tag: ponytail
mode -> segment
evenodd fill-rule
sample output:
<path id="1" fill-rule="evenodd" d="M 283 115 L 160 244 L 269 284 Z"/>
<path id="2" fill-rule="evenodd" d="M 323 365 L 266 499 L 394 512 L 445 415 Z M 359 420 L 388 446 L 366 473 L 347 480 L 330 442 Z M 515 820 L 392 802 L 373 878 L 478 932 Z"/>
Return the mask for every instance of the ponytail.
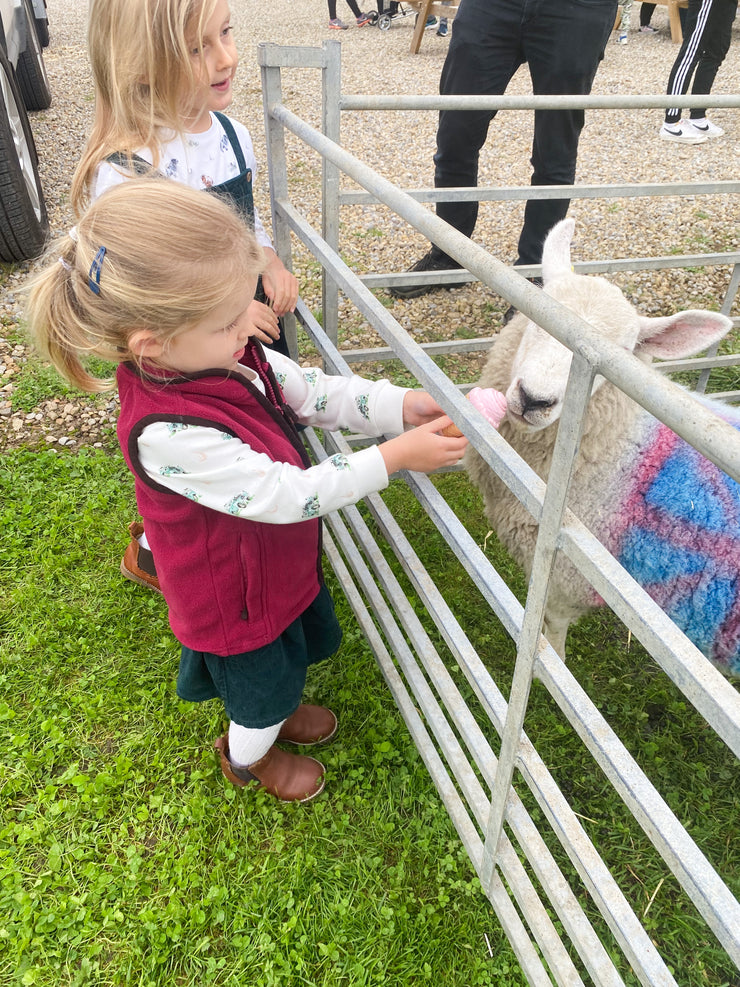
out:
<path id="1" fill-rule="evenodd" d="M 45 268 L 29 283 L 26 316 L 38 349 L 72 385 L 93 393 L 113 388 L 114 381 L 96 378 L 85 368 L 87 357 L 94 356 L 117 363 L 136 359 L 128 344 L 132 333 L 144 329 L 164 344 L 201 321 L 250 278 L 256 279 L 264 265 L 264 253 L 238 213 L 218 198 L 165 179 L 136 179 L 106 191 L 80 219 L 76 228 L 49 251 Z"/>

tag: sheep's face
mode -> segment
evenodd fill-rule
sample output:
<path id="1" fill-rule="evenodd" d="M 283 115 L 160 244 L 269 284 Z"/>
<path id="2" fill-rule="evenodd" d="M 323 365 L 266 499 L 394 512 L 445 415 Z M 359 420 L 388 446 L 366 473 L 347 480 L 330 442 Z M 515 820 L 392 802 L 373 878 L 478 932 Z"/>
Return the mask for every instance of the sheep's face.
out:
<path id="1" fill-rule="evenodd" d="M 516 318 L 521 321 L 521 339 L 512 362 L 510 383 L 506 391 L 508 417 L 514 423 L 536 431 L 546 428 L 558 420 L 561 414 L 573 353 L 543 329 L 520 313 Z M 607 338 L 629 351 L 634 351 L 639 339 L 639 316 L 617 287 L 600 278 L 569 274 L 546 284 L 544 291 L 579 315 Z M 604 382 L 604 377 L 596 376 L 593 389 L 594 393 Z"/>
<path id="2" fill-rule="evenodd" d="M 697 354 L 724 337 L 732 326 L 732 321 L 723 314 L 698 310 L 691 310 L 664 317 L 650 318 L 640 316 L 618 288 L 602 278 L 579 275 L 572 272 L 570 250 L 575 221 L 567 218 L 554 225 L 543 245 L 542 269 L 545 292 L 581 317 L 606 339 L 648 362 L 653 358 L 680 359 Z M 507 418 L 515 425 L 531 431 L 543 430 L 558 420 L 561 414 L 572 358 L 571 351 L 522 314 L 518 314 L 506 330 L 507 343 L 511 344 L 520 332 L 521 337 L 510 367 L 510 381 L 505 391 L 507 402 Z M 596 376 L 592 394 L 604 384 L 604 377 Z M 497 354 L 495 343 L 488 360 L 496 362 Z"/>

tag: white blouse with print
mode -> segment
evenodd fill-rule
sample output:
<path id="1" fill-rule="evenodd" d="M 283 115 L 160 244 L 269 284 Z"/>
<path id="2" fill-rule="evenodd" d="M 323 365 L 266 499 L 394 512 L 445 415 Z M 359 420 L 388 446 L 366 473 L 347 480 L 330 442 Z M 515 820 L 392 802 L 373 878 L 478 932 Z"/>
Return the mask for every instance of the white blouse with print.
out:
<path id="1" fill-rule="evenodd" d="M 157 170 L 164 176 L 196 189 L 206 189 L 214 185 L 219 185 L 237 176 L 239 172 L 238 164 L 227 135 L 216 117 L 211 113 L 211 127 L 204 133 L 176 135 L 164 140 L 160 146 L 160 156 Z M 130 173 L 115 164 L 105 161 L 97 169 L 92 189 L 93 200 L 109 188 L 130 179 Z M 257 165 L 251 138 L 247 129 L 237 121 L 230 118 L 244 154 L 246 167 L 252 171 L 252 183 L 254 188 Z M 254 230 L 257 241 L 263 247 L 273 247 L 256 209 L 254 213 Z M 152 164 L 151 149 L 143 148 L 134 152 L 139 157 Z"/>
<path id="2" fill-rule="evenodd" d="M 376 444 L 347 455 L 337 454 L 307 469 L 273 460 L 267 454 L 255 451 L 247 444 L 215 427 L 160 422 L 147 425 L 138 440 L 139 458 L 146 473 L 158 483 L 209 508 L 265 523 L 292 523 L 311 518 L 354 503 L 367 494 L 386 488 L 388 479 L 385 463 Z M 330 430 L 345 428 L 370 436 L 401 433 L 404 429 L 402 407 L 406 390 L 383 380 L 372 382 L 359 377 L 326 376 L 319 368 L 301 366 L 272 350 L 266 355 L 284 392 L 285 398 L 302 423 Z M 261 380 L 246 367 L 241 369 L 261 391 Z"/>

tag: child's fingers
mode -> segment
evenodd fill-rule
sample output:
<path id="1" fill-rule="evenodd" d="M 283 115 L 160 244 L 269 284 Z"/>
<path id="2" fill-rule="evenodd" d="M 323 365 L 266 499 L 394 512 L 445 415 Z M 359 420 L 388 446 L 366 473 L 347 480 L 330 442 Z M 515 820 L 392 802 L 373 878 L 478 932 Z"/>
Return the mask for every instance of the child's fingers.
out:
<path id="1" fill-rule="evenodd" d="M 279 325 L 275 322 L 257 320 L 253 320 L 253 334 L 259 339 L 264 342 L 271 342 L 278 339 L 280 335 Z"/>
<path id="2" fill-rule="evenodd" d="M 281 276 L 263 278 L 263 283 L 270 306 L 279 317 L 289 311 L 293 311 L 297 302 L 298 292 L 298 281 L 291 273 L 286 270 L 281 272 Z"/>
<path id="3" fill-rule="evenodd" d="M 415 390 L 409 390 L 404 397 L 403 409 L 404 419 L 408 424 L 418 425 L 432 420 L 444 414 L 440 406 L 427 392 Z"/>
<path id="4" fill-rule="evenodd" d="M 441 433 L 446 428 L 452 424 L 451 418 L 448 415 L 444 414 L 430 421 L 418 426 L 419 428 L 423 428 L 436 433 Z"/>
<path id="5" fill-rule="evenodd" d="M 249 317 L 255 330 L 255 336 L 257 330 L 261 332 L 269 335 L 270 341 L 277 339 L 280 335 L 280 330 L 277 316 L 273 310 L 263 303 L 255 300 L 250 304 L 249 311 Z"/>
<path id="6" fill-rule="evenodd" d="M 251 334 L 257 339 L 266 344 L 271 344 L 279 338 L 280 334 L 279 329 L 275 334 L 271 330 L 266 331 L 255 327 L 255 331 Z"/>
<path id="7" fill-rule="evenodd" d="M 276 292 L 276 293 L 271 306 L 277 316 L 282 316 L 295 307 L 295 303 L 292 302 L 290 294 L 286 292 Z"/>

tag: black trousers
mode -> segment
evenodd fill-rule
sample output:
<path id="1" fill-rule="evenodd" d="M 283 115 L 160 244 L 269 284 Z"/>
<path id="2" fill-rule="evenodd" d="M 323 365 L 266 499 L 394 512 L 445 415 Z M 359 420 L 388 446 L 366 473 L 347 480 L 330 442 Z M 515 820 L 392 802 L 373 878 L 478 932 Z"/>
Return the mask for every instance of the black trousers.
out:
<path id="1" fill-rule="evenodd" d="M 652 16 L 655 10 L 656 4 L 642 2 L 640 9 L 640 24 L 642 26 L 650 25 Z M 683 7 L 680 7 L 678 12 L 682 30 L 684 30 L 687 10 Z"/>
<path id="2" fill-rule="evenodd" d="M 640 25 L 643 26 L 649 25 L 655 9 L 656 4 L 642 2 L 640 9 Z"/>
<path id="3" fill-rule="evenodd" d="M 668 95 L 686 95 L 691 84 L 691 94 L 710 94 L 718 71 L 730 47 L 733 23 L 737 10 L 738 0 L 688 0 L 688 10 L 685 23 L 683 42 L 669 74 L 667 90 Z M 681 109 L 670 108 L 666 111 L 665 122 L 675 124 L 681 119 Z M 706 115 L 706 109 L 693 108 L 690 115 L 692 119 L 700 119 Z"/>
<path id="4" fill-rule="evenodd" d="M 337 18 L 336 0 L 328 0 L 329 18 L 332 20 Z M 360 17 L 361 12 L 355 0 L 347 0 L 347 3 L 351 11 L 355 17 Z"/>
<path id="5" fill-rule="evenodd" d="M 463 0 L 453 23 L 452 37 L 440 81 L 440 94 L 503 94 L 519 66 L 527 62 L 535 94 L 588 94 L 616 17 L 618 0 Z M 441 111 L 439 119 L 435 165 L 435 187 L 477 186 L 479 157 L 494 111 Z M 531 185 L 574 184 L 579 137 L 584 124 L 584 111 L 535 111 Z M 526 203 L 524 222 L 519 241 L 517 264 L 539 264 L 544 240 L 551 227 L 566 215 L 569 201 L 565 200 L 532 200 Z M 478 202 L 450 203 L 437 203 L 437 214 L 466 235 L 472 235 L 478 215 Z M 505 139 L 506 121 L 501 117 L 499 139 Z"/>

